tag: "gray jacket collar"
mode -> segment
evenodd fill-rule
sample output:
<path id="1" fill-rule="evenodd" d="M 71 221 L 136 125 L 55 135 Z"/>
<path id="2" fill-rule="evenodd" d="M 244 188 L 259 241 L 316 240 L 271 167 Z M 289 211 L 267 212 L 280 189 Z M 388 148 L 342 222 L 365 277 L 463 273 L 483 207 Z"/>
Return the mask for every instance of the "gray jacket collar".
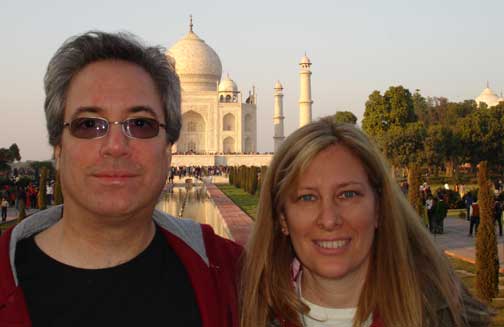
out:
<path id="1" fill-rule="evenodd" d="M 9 248 L 9 256 L 11 266 L 16 286 L 18 283 L 17 275 L 15 265 L 16 244 L 21 240 L 27 238 L 48 228 L 60 220 L 62 216 L 63 209 L 63 205 L 59 205 L 36 213 L 27 218 L 17 225 L 12 231 Z M 206 252 L 201 228 L 199 224 L 192 220 L 188 219 L 181 219 L 175 218 L 158 210 L 154 210 L 152 217 L 157 225 L 171 233 L 183 241 L 197 253 L 208 266 L 209 262 Z"/>

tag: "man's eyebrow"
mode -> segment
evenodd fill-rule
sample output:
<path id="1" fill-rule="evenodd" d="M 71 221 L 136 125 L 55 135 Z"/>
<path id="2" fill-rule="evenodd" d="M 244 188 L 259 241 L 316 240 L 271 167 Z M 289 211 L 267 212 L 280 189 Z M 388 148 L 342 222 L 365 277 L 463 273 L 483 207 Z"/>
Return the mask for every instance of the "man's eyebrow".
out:
<path id="1" fill-rule="evenodd" d="M 72 115 L 72 119 L 73 119 L 81 114 L 86 113 L 90 113 L 101 114 L 105 112 L 104 108 L 89 106 L 85 106 L 83 107 L 79 107 Z M 133 106 L 135 107 L 131 107 L 128 111 L 130 113 L 138 113 L 145 112 L 150 114 L 156 118 L 159 118 L 157 113 L 151 108 L 147 106 Z"/>
<path id="2" fill-rule="evenodd" d="M 134 113 L 145 112 L 149 113 L 155 117 L 155 118 L 159 118 L 157 113 L 151 108 L 147 106 L 135 106 L 127 110 L 131 113 Z"/>
<path id="3" fill-rule="evenodd" d="M 79 107 L 72 115 L 72 119 L 73 119 L 79 115 L 85 113 L 100 113 L 104 111 L 102 108 L 89 106 L 90 107 L 84 106 L 86 107 Z"/>

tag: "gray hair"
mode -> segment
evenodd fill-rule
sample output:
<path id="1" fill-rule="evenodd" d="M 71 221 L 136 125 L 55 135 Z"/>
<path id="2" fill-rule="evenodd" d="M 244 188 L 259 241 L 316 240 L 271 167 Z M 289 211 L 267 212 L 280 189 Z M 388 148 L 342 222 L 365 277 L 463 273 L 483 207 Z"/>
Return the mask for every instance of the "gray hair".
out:
<path id="1" fill-rule="evenodd" d="M 150 76 L 155 84 L 162 103 L 165 115 L 166 135 L 168 142 L 174 144 L 179 137 L 181 127 L 180 100 L 180 83 L 179 78 L 175 71 L 172 60 L 164 54 L 163 47 L 148 47 L 142 44 L 137 37 L 129 33 L 109 33 L 98 31 L 89 31 L 89 32 L 69 38 L 57 51 L 50 61 L 45 75 L 44 82 L 46 97 L 44 105 L 50 144 L 55 146 L 60 144 L 64 123 L 64 112 L 69 85 L 73 77 L 88 64 L 103 60 L 124 60 L 142 67 Z"/>

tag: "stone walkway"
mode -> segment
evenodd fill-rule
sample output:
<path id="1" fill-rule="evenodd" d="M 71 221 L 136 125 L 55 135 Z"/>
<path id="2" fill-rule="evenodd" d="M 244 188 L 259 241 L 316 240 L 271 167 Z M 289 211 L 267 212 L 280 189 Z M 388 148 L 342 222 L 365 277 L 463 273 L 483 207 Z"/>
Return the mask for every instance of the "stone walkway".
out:
<path id="1" fill-rule="evenodd" d="M 219 211 L 224 222 L 231 234 L 234 241 L 243 246 L 246 244 L 253 224 L 252 219 L 240 208 L 235 204 L 218 188 L 213 184 L 208 183 L 206 185 L 208 193 Z"/>
<path id="2" fill-rule="evenodd" d="M 433 235 L 435 241 L 446 254 L 475 264 L 475 247 L 476 237 L 473 235 L 472 237 L 468 236 L 469 226 L 469 221 L 460 218 L 452 217 L 445 218 L 444 234 Z M 501 272 L 504 272 L 504 237 L 498 236 L 498 232 L 496 227 L 500 268 Z"/>
<path id="3" fill-rule="evenodd" d="M 7 220 L 5 221 L 9 222 L 9 221 L 17 219 L 18 215 L 18 210 L 13 207 L 9 207 L 7 213 Z M 38 209 L 27 209 L 26 212 L 27 215 L 30 215 L 38 211 Z M 2 223 L 0 219 L 0 224 L 2 224 Z"/>

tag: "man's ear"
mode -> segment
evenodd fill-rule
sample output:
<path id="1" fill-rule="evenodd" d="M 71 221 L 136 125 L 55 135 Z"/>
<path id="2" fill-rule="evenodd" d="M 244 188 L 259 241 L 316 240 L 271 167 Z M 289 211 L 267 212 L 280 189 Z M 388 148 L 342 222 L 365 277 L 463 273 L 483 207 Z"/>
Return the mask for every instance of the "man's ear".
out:
<path id="1" fill-rule="evenodd" d="M 281 230 L 283 234 L 287 236 L 289 235 L 289 231 L 286 219 L 284 214 L 282 212 L 280 215 L 280 220 Z"/>
<path id="2" fill-rule="evenodd" d="M 56 171 L 59 171 L 59 165 L 61 153 L 61 145 L 56 145 L 53 150 L 53 153 L 55 161 Z"/>

